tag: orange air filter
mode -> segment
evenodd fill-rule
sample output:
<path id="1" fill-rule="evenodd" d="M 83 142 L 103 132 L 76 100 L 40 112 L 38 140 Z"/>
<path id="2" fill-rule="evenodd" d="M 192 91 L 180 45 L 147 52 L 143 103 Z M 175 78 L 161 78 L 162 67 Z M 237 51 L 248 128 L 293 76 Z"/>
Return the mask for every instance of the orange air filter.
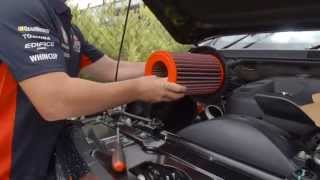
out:
<path id="1" fill-rule="evenodd" d="M 163 51 L 157 51 L 151 55 L 147 61 L 145 69 L 145 75 L 155 75 L 161 77 L 168 77 L 168 81 L 183 85 L 183 86 L 187 87 L 187 95 L 198 95 L 211 94 L 216 92 L 221 89 L 224 83 L 224 67 L 221 60 L 217 57 L 213 55 L 209 54 L 178 53 L 171 53 Z"/>

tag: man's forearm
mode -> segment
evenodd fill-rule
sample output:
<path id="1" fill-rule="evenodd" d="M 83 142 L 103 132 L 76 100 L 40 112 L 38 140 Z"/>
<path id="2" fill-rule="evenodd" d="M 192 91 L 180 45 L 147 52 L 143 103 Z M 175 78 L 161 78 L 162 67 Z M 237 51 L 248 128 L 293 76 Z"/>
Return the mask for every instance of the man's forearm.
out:
<path id="1" fill-rule="evenodd" d="M 137 100 L 139 97 L 138 82 L 134 80 L 129 81 L 125 81 L 113 83 L 98 83 L 90 81 L 73 78 L 70 83 L 68 93 L 65 94 L 62 108 L 67 109 L 66 114 L 62 116 L 69 117 L 76 117 L 82 115 L 86 115 L 94 113 L 101 111 Z"/>
<path id="2" fill-rule="evenodd" d="M 114 81 L 116 71 L 117 63 L 116 61 L 106 56 L 105 56 L 93 64 L 92 64 L 82 70 L 81 73 L 82 74 L 100 82 L 110 82 Z M 144 72 L 144 67 L 145 63 L 139 62 L 131 62 L 121 61 L 119 65 L 118 80 L 124 80 L 131 79 L 137 77 L 143 76 Z"/>
<path id="3" fill-rule="evenodd" d="M 121 80 L 125 80 L 134 78 L 139 77 L 144 75 L 144 71 L 145 63 L 141 62 L 127 62 L 121 61 L 120 63 L 118 75 L 118 79 Z M 115 72 L 114 73 L 115 75 Z"/>
<path id="4" fill-rule="evenodd" d="M 52 98 L 47 105 L 43 105 L 39 108 L 42 108 L 44 113 L 42 115 L 46 120 L 53 121 L 67 118 L 72 117 L 78 117 L 84 115 L 92 114 L 98 112 L 106 110 L 109 108 L 115 107 L 124 104 L 129 103 L 138 99 L 140 95 L 139 92 L 138 80 L 134 80 L 118 82 L 114 83 L 99 83 L 91 81 L 81 79 L 77 78 L 70 78 L 58 85 L 62 87 L 57 91 L 49 93 L 53 96 Z M 42 97 L 35 97 L 38 98 L 44 98 Z"/>
<path id="5" fill-rule="evenodd" d="M 186 88 L 177 84 L 168 82 L 166 78 L 158 78 L 154 76 L 147 76 L 129 80 L 110 83 L 105 83 L 95 82 L 78 78 L 72 78 L 63 72 L 53 72 L 29 78 L 29 79 L 19 82 L 19 84 L 34 106 L 43 118 L 48 121 L 52 121 L 96 113 L 114 107 L 132 102 L 137 100 L 141 100 L 147 102 L 158 102 L 175 100 L 183 97 L 186 90 Z"/>
<path id="6" fill-rule="evenodd" d="M 75 78 L 70 79 L 68 94 L 65 94 L 64 98 L 64 105 L 66 109 L 69 109 L 70 116 L 75 116 L 91 114 L 97 112 L 105 110 L 109 108 L 115 107 L 120 105 L 129 103 L 133 101 L 138 100 L 140 94 L 138 88 L 139 88 L 137 80 L 124 81 L 120 82 L 110 83 L 98 83 L 86 80 Z"/>

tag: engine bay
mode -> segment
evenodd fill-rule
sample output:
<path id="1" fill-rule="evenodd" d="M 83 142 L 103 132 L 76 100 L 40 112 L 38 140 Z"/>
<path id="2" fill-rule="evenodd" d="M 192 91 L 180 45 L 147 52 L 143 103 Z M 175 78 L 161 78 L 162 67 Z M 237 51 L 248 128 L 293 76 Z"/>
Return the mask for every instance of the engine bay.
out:
<path id="1" fill-rule="evenodd" d="M 289 76 L 291 68 L 281 71 L 283 63 L 267 63 L 274 66 L 274 71 L 263 73 L 259 71 L 261 63 L 243 63 L 227 58 L 221 58 L 225 69 L 224 86 L 210 94 L 189 95 L 178 101 L 169 103 L 148 104 L 141 102 L 136 102 L 129 104 L 125 107 L 83 118 L 78 126 L 74 128 L 74 143 L 78 150 L 93 172 L 102 179 L 175 180 L 187 180 L 192 179 L 203 180 L 212 179 L 216 180 L 251 179 L 275 180 L 286 179 L 306 179 L 315 180 L 320 178 L 320 131 L 311 118 L 303 110 L 303 106 L 313 102 L 313 95 L 319 93 L 320 87 L 320 79 L 313 74 L 297 73 Z M 127 169 L 122 173 L 116 173 L 112 167 L 112 154 L 118 142 L 122 147 Z M 192 53 L 217 54 L 211 48 L 199 48 L 191 50 Z M 315 67 L 307 64 L 302 66 L 298 65 L 290 65 L 296 70 L 300 68 L 307 70 Z M 120 131 L 121 137 L 117 140 L 116 129 Z"/>

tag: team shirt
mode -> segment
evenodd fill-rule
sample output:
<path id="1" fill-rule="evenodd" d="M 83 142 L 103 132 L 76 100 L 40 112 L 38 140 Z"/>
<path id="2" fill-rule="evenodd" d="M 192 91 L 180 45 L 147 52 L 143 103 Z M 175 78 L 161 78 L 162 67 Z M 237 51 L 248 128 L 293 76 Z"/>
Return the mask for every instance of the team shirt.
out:
<path id="1" fill-rule="evenodd" d="M 71 15 L 70 10 L 65 4 L 63 0 L 2 0 L 0 8 L 0 148 L 0 180 L 45 180 L 49 170 L 50 161 L 54 153 L 54 149 L 58 135 L 68 121 L 48 122 L 43 119 L 34 107 L 26 95 L 19 86 L 18 83 L 29 78 L 52 72 L 64 72 L 73 77 L 77 77 L 81 68 L 101 58 L 104 54 L 93 46 L 86 42 L 79 29 L 71 24 Z"/>

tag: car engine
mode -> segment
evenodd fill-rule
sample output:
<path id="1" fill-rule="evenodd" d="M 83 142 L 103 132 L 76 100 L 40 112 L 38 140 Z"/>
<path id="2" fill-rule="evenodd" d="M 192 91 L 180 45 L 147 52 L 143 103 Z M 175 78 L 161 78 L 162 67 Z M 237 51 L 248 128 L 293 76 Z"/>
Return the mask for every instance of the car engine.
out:
<path id="1" fill-rule="evenodd" d="M 193 48 L 190 53 L 178 54 L 172 54 L 164 52 L 152 55 L 151 60 L 147 63 L 146 74 L 168 77 L 169 81 L 181 83 L 188 87 L 188 95 L 182 99 L 175 102 L 151 104 L 136 102 L 129 104 L 124 107 L 82 118 L 78 126 L 74 128 L 73 137 L 75 145 L 93 172 L 102 179 L 175 180 L 188 180 L 192 179 L 201 180 L 223 180 L 244 179 L 248 180 L 261 179 L 265 180 L 296 179 L 316 180 L 320 178 L 320 131 L 311 118 L 303 110 L 303 106 L 313 102 L 313 96 L 320 92 L 320 79 L 316 72 L 311 70 L 316 66 L 306 64 L 302 65 L 288 64 L 280 61 L 263 63 L 256 61 L 246 62 L 227 57 L 222 53 L 207 47 Z M 126 170 L 121 173 L 114 171 L 112 167 L 112 156 L 119 142 L 123 154 Z M 121 136 L 117 140 L 116 131 L 118 126 Z M 264 71 L 270 66 L 274 68 L 272 72 Z"/>

